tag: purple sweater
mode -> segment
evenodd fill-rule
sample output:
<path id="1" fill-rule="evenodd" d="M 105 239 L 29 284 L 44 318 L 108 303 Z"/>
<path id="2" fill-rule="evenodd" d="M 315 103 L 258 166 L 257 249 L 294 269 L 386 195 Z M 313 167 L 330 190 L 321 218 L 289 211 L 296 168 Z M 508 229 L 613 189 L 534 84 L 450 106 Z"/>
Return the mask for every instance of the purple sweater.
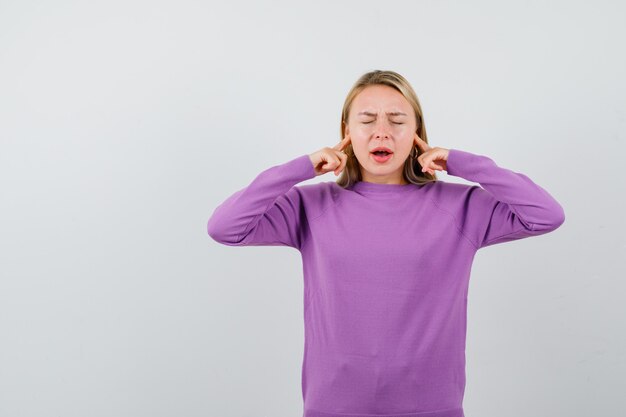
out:
<path id="1" fill-rule="evenodd" d="M 246 187 L 234 193 L 216 208 L 208 221 L 208 234 L 217 242 L 232 246 L 283 245 L 299 249 L 303 261 L 305 342 L 302 369 L 302 389 L 305 417 L 463 417 L 467 299 L 470 271 L 476 251 L 482 247 L 548 233 L 564 223 L 564 209 L 550 194 L 525 175 L 500 167 L 488 157 L 450 148 L 446 172 L 481 185 L 470 185 L 439 181 L 420 185 L 379 184 L 360 181 L 345 189 L 331 181 L 295 186 L 299 182 L 316 177 L 313 165 L 307 154 L 263 171 Z"/>

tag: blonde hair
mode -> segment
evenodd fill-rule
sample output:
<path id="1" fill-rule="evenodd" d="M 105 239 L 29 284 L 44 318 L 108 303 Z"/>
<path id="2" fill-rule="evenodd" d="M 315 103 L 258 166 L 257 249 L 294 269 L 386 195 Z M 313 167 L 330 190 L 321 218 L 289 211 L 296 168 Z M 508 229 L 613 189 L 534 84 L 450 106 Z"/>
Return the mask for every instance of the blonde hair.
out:
<path id="1" fill-rule="evenodd" d="M 393 71 L 374 70 L 363 75 L 354 83 L 344 102 L 341 120 L 341 139 L 345 138 L 345 129 L 353 100 L 366 86 L 377 85 L 385 85 L 393 88 L 402 94 L 414 109 L 416 120 L 416 132 L 421 139 L 428 143 L 426 130 L 424 125 L 422 109 L 417 96 L 410 84 L 403 76 Z M 423 152 L 414 144 L 409 156 L 404 163 L 403 174 L 404 178 L 407 182 L 420 185 L 420 184 L 437 181 L 436 175 L 421 171 L 421 167 L 416 158 Z M 345 188 L 362 179 L 358 161 L 353 151 L 351 143 L 343 150 L 348 157 L 346 166 L 335 183 Z"/>

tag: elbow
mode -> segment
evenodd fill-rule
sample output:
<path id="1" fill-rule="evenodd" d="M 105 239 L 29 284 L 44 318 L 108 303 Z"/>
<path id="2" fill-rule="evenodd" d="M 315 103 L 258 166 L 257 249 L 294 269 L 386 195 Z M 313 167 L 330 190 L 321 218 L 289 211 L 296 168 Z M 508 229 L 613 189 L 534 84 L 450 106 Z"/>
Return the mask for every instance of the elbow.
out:
<path id="1" fill-rule="evenodd" d="M 211 218 L 210 218 L 207 223 L 207 233 L 213 240 L 218 241 L 219 241 L 220 235 L 219 230 L 215 227 L 214 223 Z"/>
<path id="2" fill-rule="evenodd" d="M 212 239 L 218 243 L 231 246 L 239 246 L 244 243 L 239 239 L 239 234 L 229 232 L 228 229 L 221 226 L 221 222 L 217 221 L 212 216 L 207 223 L 207 233 Z"/>
<path id="3" fill-rule="evenodd" d="M 228 240 L 228 220 L 225 216 L 223 210 L 218 206 L 209 217 L 207 224 L 207 234 L 215 241 L 223 244 L 227 244 Z"/>
<path id="4" fill-rule="evenodd" d="M 555 229 L 561 226 L 565 221 L 565 217 L 564 208 L 563 210 L 562 206 L 558 205 L 559 209 L 558 208 L 558 212 L 554 219 Z"/>
<path id="5" fill-rule="evenodd" d="M 559 228 L 565 221 L 565 215 L 563 207 L 558 203 L 555 202 L 554 206 L 552 207 L 541 226 L 535 225 L 535 230 L 540 229 L 546 232 L 550 232 L 555 230 Z"/>
<path id="6" fill-rule="evenodd" d="M 225 243 L 226 239 L 226 234 L 224 230 L 220 226 L 219 222 L 215 221 L 215 217 L 210 217 L 207 223 L 207 234 L 215 241 L 219 243 Z"/>
<path id="7" fill-rule="evenodd" d="M 552 230 L 555 230 L 561 226 L 565 221 L 565 215 L 563 207 L 557 202 L 552 210 L 551 225 Z"/>

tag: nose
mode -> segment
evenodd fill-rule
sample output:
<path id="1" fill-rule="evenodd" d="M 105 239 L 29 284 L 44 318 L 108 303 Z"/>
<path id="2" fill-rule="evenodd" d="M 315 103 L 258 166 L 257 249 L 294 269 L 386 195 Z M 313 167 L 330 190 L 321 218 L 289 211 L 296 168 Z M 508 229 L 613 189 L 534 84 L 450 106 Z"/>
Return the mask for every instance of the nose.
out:
<path id="1" fill-rule="evenodd" d="M 381 122 L 376 124 L 374 132 L 374 137 L 378 139 L 383 138 L 388 139 L 389 137 L 388 128 L 385 124 Z"/>
<path id="2" fill-rule="evenodd" d="M 377 139 L 389 139 L 389 133 L 387 133 L 387 130 L 383 129 L 376 129 L 376 130 L 374 133 L 374 137 Z"/>

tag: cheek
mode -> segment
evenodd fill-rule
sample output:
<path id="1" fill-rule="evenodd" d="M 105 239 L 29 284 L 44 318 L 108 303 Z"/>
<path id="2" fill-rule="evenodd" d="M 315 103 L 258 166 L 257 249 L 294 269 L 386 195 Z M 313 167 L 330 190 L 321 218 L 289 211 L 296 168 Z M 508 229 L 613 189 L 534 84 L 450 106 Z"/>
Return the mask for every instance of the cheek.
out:
<path id="1" fill-rule="evenodd" d="M 352 144 L 352 148 L 354 153 L 357 158 L 358 161 L 362 164 L 367 163 L 369 156 L 369 149 L 366 141 L 355 143 L 353 140 Z"/>
<path id="2" fill-rule="evenodd" d="M 355 127 L 352 131 L 355 135 L 362 136 L 367 136 L 371 133 L 372 129 L 371 125 L 367 125 L 359 124 L 359 125 Z"/>
<path id="3" fill-rule="evenodd" d="M 354 153 L 358 156 L 367 156 L 369 153 L 369 149 L 365 143 L 353 143 L 353 149 Z"/>

